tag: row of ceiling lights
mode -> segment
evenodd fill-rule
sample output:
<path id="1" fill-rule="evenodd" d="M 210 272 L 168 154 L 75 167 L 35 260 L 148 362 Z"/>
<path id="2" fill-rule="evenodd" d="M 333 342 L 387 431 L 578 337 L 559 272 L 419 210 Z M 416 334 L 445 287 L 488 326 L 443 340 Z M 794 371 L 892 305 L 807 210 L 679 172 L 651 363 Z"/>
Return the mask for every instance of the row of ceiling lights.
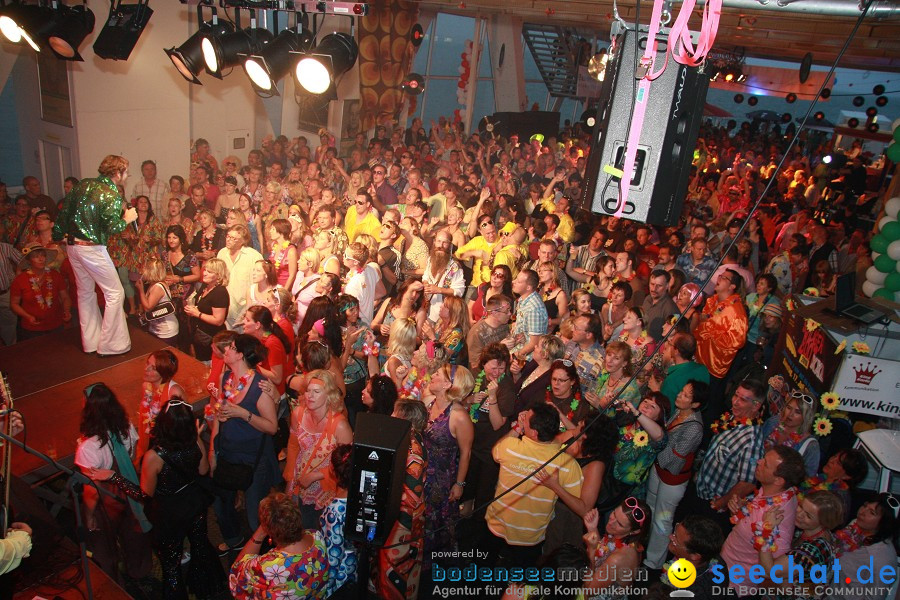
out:
<path id="1" fill-rule="evenodd" d="M 274 35 L 267 29 L 255 26 L 255 19 L 251 18 L 251 27 L 244 29 L 225 21 L 219 21 L 213 7 L 212 19 L 202 23 L 198 30 L 180 46 L 165 51 L 180 74 L 191 83 L 200 84 L 198 75 L 204 71 L 221 80 L 224 70 L 241 64 L 258 94 L 277 94 L 277 83 L 290 72 L 298 86 L 309 93 L 336 96 L 334 81 L 352 68 L 358 58 L 358 46 L 353 36 L 345 33 L 326 34 L 316 45 L 313 33 L 301 25 Z M 68 60 L 82 60 L 77 48 L 94 29 L 95 19 L 93 12 L 84 5 L 68 7 L 54 0 L 49 4 L 26 4 L 18 2 L 0 7 L 0 32 L 11 43 L 25 43 L 40 53 L 43 46 L 49 47 L 58 57 Z M 140 4 L 112 6 L 108 23 L 94 45 L 95 53 L 104 58 L 127 59 L 152 11 L 146 6 L 146 0 L 139 0 Z M 136 12 L 130 8 L 144 9 L 140 27 L 124 24 L 130 32 L 130 45 L 126 48 L 100 48 L 98 44 L 106 31 L 122 25 L 123 17 Z M 367 14 L 366 4 L 349 4 L 344 14 L 355 16 Z M 335 6 L 345 4 L 336 2 L 327 6 L 333 14 L 342 14 Z"/>
<path id="2" fill-rule="evenodd" d="M 290 72 L 296 84 L 311 94 L 335 93 L 334 81 L 354 66 L 358 56 L 358 47 L 353 37 L 345 33 L 334 33 L 324 36 L 316 46 L 313 34 L 302 26 L 292 29 L 285 29 L 275 36 L 267 29 L 258 27 L 252 22 L 250 28 L 240 29 L 227 22 L 219 21 L 214 13 L 211 20 L 202 24 L 197 31 L 180 46 L 165 50 L 177 70 L 190 83 L 201 84 L 198 76 L 204 71 L 221 80 L 224 70 L 239 65 L 243 67 L 255 90 L 261 94 L 277 94 L 276 84 Z"/>

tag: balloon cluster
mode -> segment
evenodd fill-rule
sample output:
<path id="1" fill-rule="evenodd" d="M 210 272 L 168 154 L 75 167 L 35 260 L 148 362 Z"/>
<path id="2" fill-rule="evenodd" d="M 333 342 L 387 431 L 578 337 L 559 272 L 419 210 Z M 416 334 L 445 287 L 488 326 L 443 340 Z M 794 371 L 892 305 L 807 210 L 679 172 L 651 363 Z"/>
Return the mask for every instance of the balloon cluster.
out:
<path id="1" fill-rule="evenodd" d="M 896 119 L 892 124 L 892 128 L 893 140 L 886 150 L 885 155 L 887 158 L 896 164 L 900 163 L 900 119 Z"/>
<path id="2" fill-rule="evenodd" d="M 461 63 L 458 69 L 460 75 L 457 86 L 457 98 L 458 102 L 463 108 L 454 110 L 454 122 L 461 122 L 467 116 L 466 100 L 469 84 L 473 43 L 472 39 L 467 39 L 464 44 L 465 51 L 461 54 Z"/>
<path id="3" fill-rule="evenodd" d="M 897 217 L 900 212 L 900 196 L 889 199 L 885 205 L 885 216 L 878 221 L 878 234 L 873 237 L 870 243 L 874 264 L 866 271 L 866 280 L 863 284 L 862 291 L 867 297 L 876 297 L 894 301 L 900 301 L 900 258 L 900 222 Z"/>

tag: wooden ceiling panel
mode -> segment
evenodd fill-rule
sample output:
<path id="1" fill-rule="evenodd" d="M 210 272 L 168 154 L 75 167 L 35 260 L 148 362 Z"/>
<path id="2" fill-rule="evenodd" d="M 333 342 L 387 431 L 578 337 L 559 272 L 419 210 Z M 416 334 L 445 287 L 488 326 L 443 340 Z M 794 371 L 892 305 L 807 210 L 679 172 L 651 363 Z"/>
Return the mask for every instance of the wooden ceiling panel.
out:
<path id="1" fill-rule="evenodd" d="M 748 56 L 799 61 L 807 51 L 813 52 L 815 64 L 831 64 L 857 20 L 856 14 L 844 16 L 789 12 L 776 9 L 774 1 L 768 10 L 748 10 L 728 7 L 726 0 L 716 40 L 716 48 L 729 50 L 743 46 Z M 486 16 L 497 14 L 517 17 L 532 23 L 550 23 L 582 30 L 594 29 L 600 39 L 608 39 L 613 7 L 612 1 L 503 0 L 422 0 L 421 7 L 470 16 Z M 900 5 L 889 18 L 870 17 L 862 25 L 841 62 L 840 66 L 900 72 Z M 635 20 L 635 0 L 624 0 L 618 3 L 619 14 L 627 23 Z M 652 2 L 641 1 L 640 22 L 646 25 L 649 20 Z M 690 26 L 700 27 L 699 10 L 690 20 Z M 896 0 L 887 1 L 896 6 Z M 675 11 L 681 6 L 675 2 Z"/>

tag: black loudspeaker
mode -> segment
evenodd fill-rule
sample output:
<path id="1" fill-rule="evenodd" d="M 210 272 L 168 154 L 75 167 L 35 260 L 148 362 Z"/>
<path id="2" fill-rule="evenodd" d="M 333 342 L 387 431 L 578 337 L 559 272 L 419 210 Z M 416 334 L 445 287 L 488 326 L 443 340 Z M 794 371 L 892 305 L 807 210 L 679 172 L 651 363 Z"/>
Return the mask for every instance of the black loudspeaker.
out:
<path id="1" fill-rule="evenodd" d="M 351 540 L 370 543 L 377 546 L 383 544 L 398 516 L 409 450 L 411 425 L 407 420 L 371 413 L 358 413 L 356 420 L 352 456 L 352 476 L 348 496 L 347 520 L 344 529 L 345 536 Z"/>
<path id="2" fill-rule="evenodd" d="M 122 4 L 120 0 L 118 4 L 111 7 L 108 19 L 93 45 L 94 53 L 101 58 L 116 60 L 127 60 L 153 13 L 147 2 L 143 0 L 138 0 L 138 4 Z"/>
<path id="3" fill-rule="evenodd" d="M 628 197 L 622 216 L 631 220 L 662 225 L 675 224 L 680 216 L 710 78 L 696 68 L 683 66 L 669 57 L 665 72 L 651 82 L 643 126 L 638 144 L 634 170 Z M 615 57 L 607 63 L 607 72 L 601 91 L 600 111 L 594 131 L 596 136 L 588 160 L 581 204 L 596 213 L 613 215 L 619 211 L 619 179 L 614 173 L 624 165 L 624 150 L 631 123 L 630 114 L 635 91 L 639 83 L 634 80 L 635 32 L 627 30 L 617 36 Z M 667 38 L 659 35 L 654 71 L 666 60 Z M 643 55 L 648 36 L 647 32 L 639 32 L 638 59 Z"/>
<path id="4" fill-rule="evenodd" d="M 493 135 L 506 138 L 513 134 L 517 134 L 521 142 L 527 142 L 532 135 L 540 133 L 547 139 L 558 135 L 560 127 L 560 114 L 552 111 L 528 111 L 519 113 L 513 112 L 497 112 L 483 120 L 493 124 Z"/>

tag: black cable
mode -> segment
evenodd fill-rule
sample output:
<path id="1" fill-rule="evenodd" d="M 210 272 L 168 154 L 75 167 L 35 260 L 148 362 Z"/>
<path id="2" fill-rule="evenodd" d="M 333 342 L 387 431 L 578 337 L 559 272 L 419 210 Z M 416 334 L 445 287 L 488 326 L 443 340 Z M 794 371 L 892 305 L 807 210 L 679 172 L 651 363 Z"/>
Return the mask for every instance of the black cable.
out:
<path id="1" fill-rule="evenodd" d="M 817 103 L 819 96 L 826 83 L 837 68 L 838 63 L 845 53 L 860 27 L 874 0 L 868 0 L 837 56 L 816 96 L 816 100 L 812 101 L 796 132 L 784 150 L 783 155 L 765 188 L 753 205 L 740 229 L 726 248 L 724 248 L 715 266 L 701 286 L 702 290 L 710 281 L 730 248 L 734 246 L 748 226 L 750 220 L 757 211 L 776 180 L 775 176 L 781 171 L 791 149 L 796 143 L 803 128 Z M 653 359 L 671 335 L 676 332 L 677 326 L 685 317 L 682 313 L 667 335 L 663 337 L 650 354 L 645 357 L 643 361 L 608 405 L 613 406 L 623 391 L 636 379 L 638 375 Z M 492 499 L 480 506 L 473 508 L 473 514 L 485 509 L 492 503 L 508 494 L 532 478 L 540 471 L 552 463 L 552 461 L 566 451 L 566 445 L 517 483 Z M 425 538 L 430 534 L 436 533 L 471 517 L 462 517 L 439 528 L 396 544 L 382 547 L 386 549 L 407 545 Z M 583 430 L 570 440 L 569 445 L 583 437 L 604 413 L 600 412 L 585 426 Z"/>

